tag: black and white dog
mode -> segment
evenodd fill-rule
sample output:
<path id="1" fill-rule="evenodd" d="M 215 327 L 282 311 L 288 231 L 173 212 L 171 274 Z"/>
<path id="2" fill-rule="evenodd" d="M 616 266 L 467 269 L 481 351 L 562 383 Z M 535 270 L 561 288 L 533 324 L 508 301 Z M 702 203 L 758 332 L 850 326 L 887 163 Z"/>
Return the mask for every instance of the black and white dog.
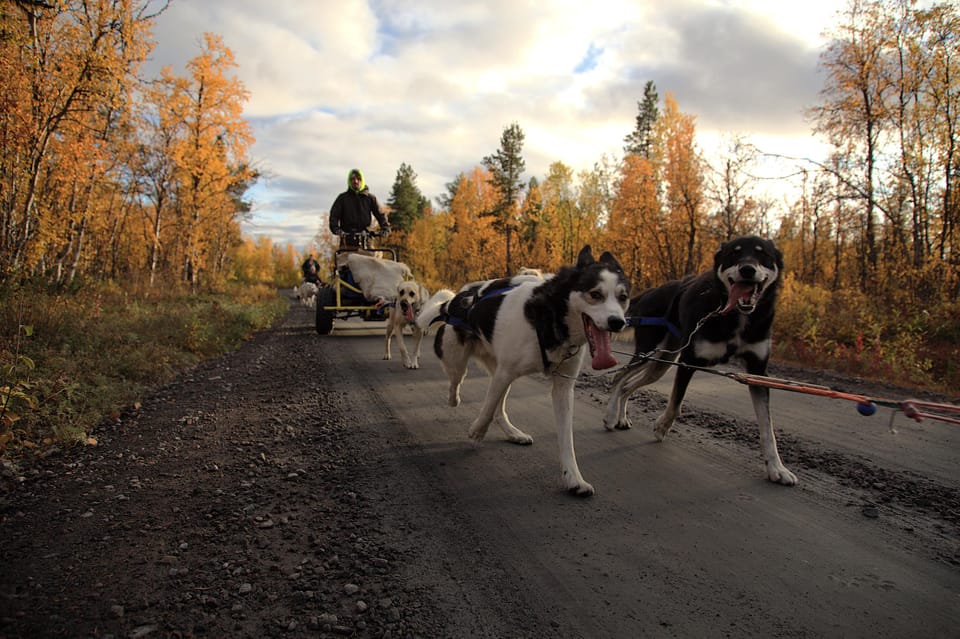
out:
<path id="1" fill-rule="evenodd" d="M 636 389 L 659 380 L 679 357 L 674 384 L 666 409 L 655 421 L 655 436 L 662 441 L 679 415 L 686 390 L 696 367 L 711 367 L 736 357 L 743 361 L 749 374 L 765 376 L 771 349 L 771 332 L 783 267 L 783 256 L 771 241 L 750 235 L 725 242 L 716 253 L 712 270 L 643 291 L 631 301 L 627 314 L 635 334 L 635 348 L 632 361 L 615 379 L 604 421 L 606 429 L 628 429 L 632 425 L 626 415 L 627 400 Z M 795 486 L 797 477 L 783 465 L 778 450 L 769 409 L 769 388 L 751 385 L 749 390 L 756 415 L 767 476 L 771 482 Z"/>
<path id="2" fill-rule="evenodd" d="M 581 250 L 575 266 L 568 266 L 551 276 L 525 275 L 468 284 L 455 295 L 449 290 L 440 291 L 430 299 L 416 321 L 423 330 L 438 318 L 444 321 L 436 336 L 434 348 L 450 381 L 448 402 L 452 407 L 460 405 L 460 390 L 471 357 L 478 359 L 492 376 L 478 417 L 473 421 L 468 434 L 475 442 L 483 439 L 498 410 L 501 426 L 509 441 L 519 444 L 532 444 L 532 438 L 511 423 L 504 407 L 511 383 L 522 375 L 541 373 L 552 377 L 553 409 L 559 443 L 562 486 L 573 495 L 590 496 L 595 490 L 581 475 L 575 455 L 573 437 L 574 387 L 586 350 L 590 350 L 593 369 L 606 369 L 618 364 L 612 353 L 610 332 L 620 331 L 625 325 L 624 313 L 629 299 L 629 285 L 617 260 L 606 252 L 596 261 L 588 245 Z"/>

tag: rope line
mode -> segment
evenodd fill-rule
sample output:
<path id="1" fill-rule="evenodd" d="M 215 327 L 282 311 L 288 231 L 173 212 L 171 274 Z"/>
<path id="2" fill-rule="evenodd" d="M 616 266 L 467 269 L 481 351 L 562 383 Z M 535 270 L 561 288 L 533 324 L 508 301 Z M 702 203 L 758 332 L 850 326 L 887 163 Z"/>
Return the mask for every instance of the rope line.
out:
<path id="1" fill-rule="evenodd" d="M 634 358 L 623 367 L 602 373 L 605 374 L 617 374 L 651 361 L 673 366 L 682 367 L 724 377 L 748 386 L 762 386 L 768 388 L 856 402 L 858 412 L 864 416 L 874 415 L 878 406 L 893 409 L 890 420 L 890 431 L 896 432 L 893 426 L 893 418 L 898 411 L 917 422 L 929 419 L 960 425 L 960 404 L 931 402 L 915 399 L 900 400 L 874 397 L 852 393 L 820 385 L 806 383 L 787 379 L 729 371 L 708 367 L 698 366 L 678 361 L 677 356 L 690 345 L 694 336 L 709 319 L 721 313 L 722 307 L 717 308 L 699 321 L 682 346 L 674 350 L 666 350 L 654 349 Z M 675 356 L 669 359 L 654 356 L 658 354 Z M 631 353 L 613 351 L 618 354 L 632 357 Z"/>

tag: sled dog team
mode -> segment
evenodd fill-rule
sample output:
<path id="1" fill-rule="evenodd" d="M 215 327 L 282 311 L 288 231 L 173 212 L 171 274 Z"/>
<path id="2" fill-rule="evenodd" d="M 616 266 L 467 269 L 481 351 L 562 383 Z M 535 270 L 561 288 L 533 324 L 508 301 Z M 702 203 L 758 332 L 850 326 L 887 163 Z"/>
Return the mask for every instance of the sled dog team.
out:
<path id="1" fill-rule="evenodd" d="M 711 367 L 737 358 L 751 375 L 765 375 L 770 355 L 774 309 L 783 270 L 782 254 L 770 240 L 746 235 L 723 243 L 715 254 L 712 269 L 631 295 L 630 284 L 616 258 L 607 251 L 595 259 L 590 246 L 583 247 L 575 264 L 546 275 L 528 268 L 512 277 L 469 283 L 456 292 L 444 288 L 430 297 L 423 286 L 412 280 L 401 281 L 387 322 L 385 359 L 391 359 L 391 339 L 396 336 L 404 367 L 419 368 L 421 341 L 429 329 L 435 328 L 434 351 L 449 379 L 448 405 L 459 406 L 461 386 L 471 359 L 477 360 L 490 374 L 486 395 L 467 433 L 473 441 L 481 441 L 495 418 L 508 441 L 521 445 L 532 444 L 532 438 L 511 422 L 505 408 L 511 384 L 523 375 L 540 374 L 550 378 L 553 415 L 558 437 L 562 487 L 573 495 L 590 496 L 595 490 L 581 475 L 574 450 L 573 419 L 575 383 L 587 354 L 594 370 L 614 369 L 619 363 L 611 350 L 611 334 L 632 328 L 634 345 L 632 359 L 615 373 L 603 424 L 608 431 L 630 429 L 627 400 L 638 389 L 659 380 L 671 367 L 677 370 L 665 411 L 654 422 L 655 437 L 662 442 L 680 413 L 685 392 L 696 368 Z M 797 477 L 783 465 L 779 454 L 769 408 L 769 389 L 752 385 L 749 391 L 756 415 L 767 480 L 789 486 L 797 484 Z M 410 328 L 415 344 L 411 353 L 404 344 L 403 329 Z"/>

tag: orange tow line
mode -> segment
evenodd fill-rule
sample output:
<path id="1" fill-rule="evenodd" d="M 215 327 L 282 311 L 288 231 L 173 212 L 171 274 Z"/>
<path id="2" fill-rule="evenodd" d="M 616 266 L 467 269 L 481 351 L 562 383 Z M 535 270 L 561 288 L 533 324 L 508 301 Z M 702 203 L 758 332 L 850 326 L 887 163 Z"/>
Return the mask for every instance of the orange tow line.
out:
<path id="1" fill-rule="evenodd" d="M 954 424 L 960 424 L 960 405 L 924 401 L 915 399 L 897 400 L 870 397 L 837 390 L 824 386 L 802 383 L 790 380 L 742 373 L 712 371 L 744 384 L 753 385 L 838 399 L 853 401 L 858 404 L 857 409 L 859 413 L 865 416 L 873 415 L 876 411 L 877 406 L 889 407 L 900 411 L 907 417 L 919 422 L 925 419 L 932 419 Z"/>

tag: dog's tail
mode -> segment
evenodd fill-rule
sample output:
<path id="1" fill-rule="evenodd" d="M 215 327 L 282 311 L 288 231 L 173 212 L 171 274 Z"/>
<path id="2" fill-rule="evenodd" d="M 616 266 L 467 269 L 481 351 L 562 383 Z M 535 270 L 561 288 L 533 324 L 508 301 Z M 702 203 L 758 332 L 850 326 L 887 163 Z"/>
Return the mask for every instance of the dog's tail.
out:
<path id="1" fill-rule="evenodd" d="M 454 292 L 448 289 L 441 289 L 434 294 L 423 306 L 416 319 L 416 323 L 419 328 L 424 331 L 428 330 L 431 324 L 444 312 L 446 304 L 455 296 Z"/>

